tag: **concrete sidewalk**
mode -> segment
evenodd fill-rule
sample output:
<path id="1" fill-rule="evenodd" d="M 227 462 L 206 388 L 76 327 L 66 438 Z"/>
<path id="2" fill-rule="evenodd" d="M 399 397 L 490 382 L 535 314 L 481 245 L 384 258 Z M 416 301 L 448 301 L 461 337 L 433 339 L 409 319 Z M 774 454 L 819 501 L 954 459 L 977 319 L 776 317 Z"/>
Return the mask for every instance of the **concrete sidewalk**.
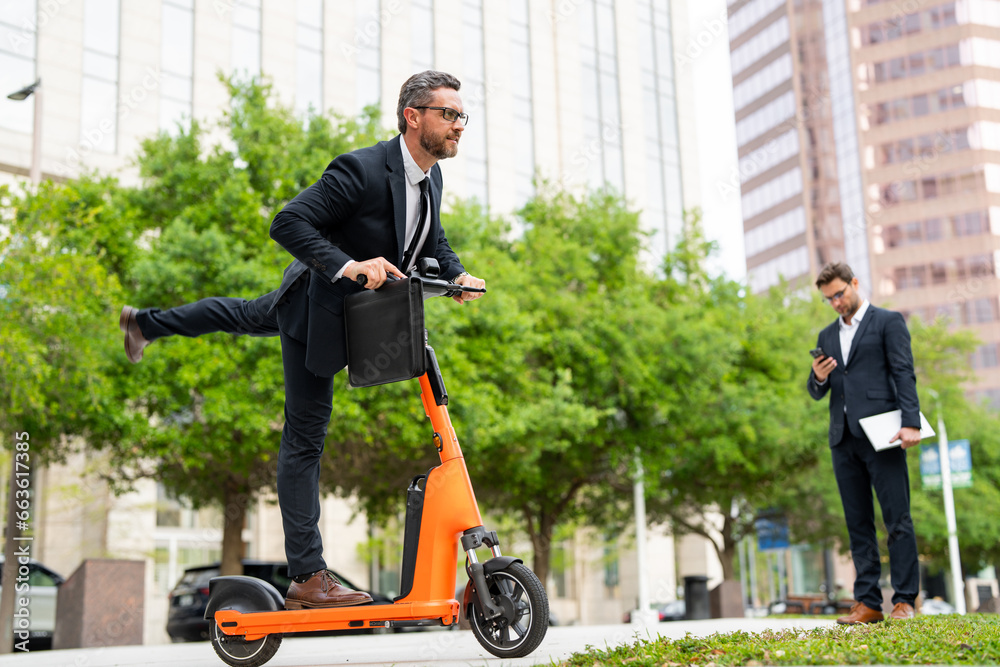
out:
<path id="1" fill-rule="evenodd" d="M 589 647 L 602 648 L 632 643 L 638 638 L 658 636 L 673 639 L 682 638 L 686 635 L 701 636 L 739 631 L 755 632 L 794 628 L 808 629 L 834 626 L 830 620 L 747 618 L 660 623 L 648 628 L 633 625 L 571 626 L 550 628 L 540 647 L 530 657 L 513 660 L 503 660 L 493 657 L 480 646 L 471 632 L 442 630 L 375 635 L 331 637 L 300 637 L 286 639 L 274 657 L 267 663 L 268 667 L 307 667 L 333 665 L 366 666 L 398 665 L 508 666 L 551 665 Z M 163 666 L 218 667 L 225 664 L 216 655 L 208 642 L 195 643 L 45 651 L 0 657 L 0 666 L 64 667 Z"/>

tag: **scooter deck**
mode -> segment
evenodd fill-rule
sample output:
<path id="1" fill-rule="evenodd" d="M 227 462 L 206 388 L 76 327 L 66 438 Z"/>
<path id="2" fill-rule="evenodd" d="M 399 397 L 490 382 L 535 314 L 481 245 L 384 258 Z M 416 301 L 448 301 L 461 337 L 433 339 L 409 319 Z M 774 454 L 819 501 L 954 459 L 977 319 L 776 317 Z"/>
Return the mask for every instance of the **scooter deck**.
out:
<path id="1" fill-rule="evenodd" d="M 459 605 L 456 599 L 407 602 L 403 601 L 389 604 L 255 612 L 241 612 L 234 610 L 220 610 L 215 613 L 215 620 L 222 632 L 228 635 L 245 635 L 246 641 L 252 641 L 269 634 L 329 630 L 387 627 L 391 621 L 441 620 L 443 625 L 450 625 L 458 621 Z"/>

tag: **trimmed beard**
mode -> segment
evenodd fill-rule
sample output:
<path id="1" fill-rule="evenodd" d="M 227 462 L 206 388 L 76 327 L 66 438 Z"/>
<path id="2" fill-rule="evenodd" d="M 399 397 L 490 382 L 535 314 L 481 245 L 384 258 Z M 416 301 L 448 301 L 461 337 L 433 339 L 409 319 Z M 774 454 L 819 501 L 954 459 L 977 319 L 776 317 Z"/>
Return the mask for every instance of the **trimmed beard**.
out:
<path id="1" fill-rule="evenodd" d="M 421 147 L 431 155 L 437 159 L 445 159 L 457 156 L 457 146 L 451 147 L 446 143 L 447 135 L 442 136 L 433 140 L 425 134 L 421 136 L 420 143 Z"/>

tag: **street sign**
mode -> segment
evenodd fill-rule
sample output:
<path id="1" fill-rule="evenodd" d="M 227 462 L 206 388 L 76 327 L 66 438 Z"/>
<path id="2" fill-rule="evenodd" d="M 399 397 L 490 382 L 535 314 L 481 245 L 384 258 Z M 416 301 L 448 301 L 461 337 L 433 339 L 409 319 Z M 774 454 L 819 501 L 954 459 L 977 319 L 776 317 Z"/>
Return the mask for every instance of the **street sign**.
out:
<path id="1" fill-rule="evenodd" d="M 758 550 L 761 551 L 784 549 L 789 547 L 789 532 L 787 521 L 783 518 L 775 517 L 773 518 L 760 518 L 756 520 L 755 525 L 756 531 L 758 538 Z"/>
<path id="2" fill-rule="evenodd" d="M 952 488 L 970 488 L 972 484 L 972 466 L 970 440 L 949 440 L 948 447 L 948 453 L 950 466 Z M 921 444 L 920 467 L 923 488 L 931 490 L 939 490 L 942 486 L 939 447 L 937 443 Z"/>

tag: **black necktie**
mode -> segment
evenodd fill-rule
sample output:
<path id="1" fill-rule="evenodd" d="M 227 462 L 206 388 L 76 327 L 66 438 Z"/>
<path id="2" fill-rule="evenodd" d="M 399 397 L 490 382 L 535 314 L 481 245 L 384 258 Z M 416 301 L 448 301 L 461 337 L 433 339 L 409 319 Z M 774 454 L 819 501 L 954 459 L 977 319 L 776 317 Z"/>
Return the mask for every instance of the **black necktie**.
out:
<path id="1" fill-rule="evenodd" d="M 420 192 L 420 197 L 418 217 L 415 232 L 404 254 L 402 264 L 404 273 L 409 270 L 410 263 L 416 253 L 427 222 L 427 213 L 429 206 L 429 202 L 428 185 L 429 179 L 426 177 L 419 182 Z"/>

